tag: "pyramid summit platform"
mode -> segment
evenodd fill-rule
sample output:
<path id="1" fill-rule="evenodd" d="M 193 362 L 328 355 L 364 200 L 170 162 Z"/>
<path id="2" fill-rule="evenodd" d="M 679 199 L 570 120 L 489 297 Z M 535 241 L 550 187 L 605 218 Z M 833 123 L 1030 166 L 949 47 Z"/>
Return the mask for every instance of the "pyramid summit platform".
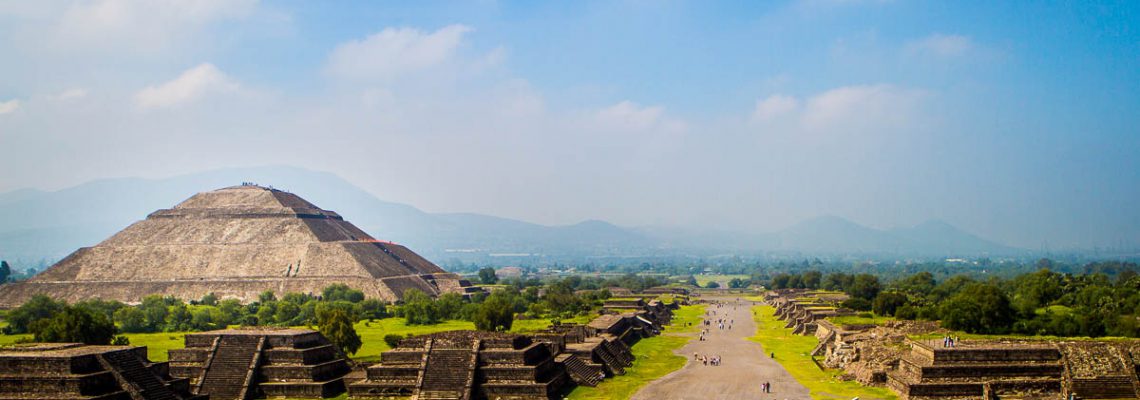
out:
<path id="1" fill-rule="evenodd" d="M 446 292 L 462 292 L 466 283 L 405 247 L 394 243 L 377 240 L 345 220 L 335 212 L 322 209 L 292 193 L 250 184 L 245 184 L 197 194 L 170 209 L 158 210 L 93 247 L 81 248 L 28 281 L 0 286 L 0 307 L 16 307 L 38 293 L 73 302 L 96 298 L 134 303 L 151 294 L 170 295 L 186 300 L 197 299 L 211 292 L 222 298 L 236 298 L 246 302 L 256 300 L 259 293 L 270 289 L 277 293 L 296 292 L 318 294 L 329 285 L 341 283 L 363 291 L 366 296 L 391 301 L 399 299 L 407 289 L 417 289 L 433 296 Z"/>

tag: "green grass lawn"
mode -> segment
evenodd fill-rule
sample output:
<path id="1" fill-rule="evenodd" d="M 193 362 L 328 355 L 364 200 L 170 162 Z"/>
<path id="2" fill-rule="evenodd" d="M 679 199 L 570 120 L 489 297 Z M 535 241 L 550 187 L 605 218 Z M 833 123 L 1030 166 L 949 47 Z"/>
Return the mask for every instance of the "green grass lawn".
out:
<path id="1" fill-rule="evenodd" d="M 407 325 L 404 318 L 387 318 L 379 320 L 358 322 L 355 327 L 363 342 L 362 348 L 351 358 L 357 361 L 378 361 L 381 352 L 388 350 L 389 346 L 383 340 L 384 335 L 393 334 L 408 336 L 455 330 L 474 330 L 474 324 L 468 321 L 452 320 L 433 325 Z M 130 341 L 131 345 L 148 347 L 148 357 L 153 361 L 168 361 L 167 350 L 184 348 L 184 337 L 187 332 L 144 333 L 124 334 Z M 511 332 L 523 333 L 544 330 L 550 327 L 551 323 L 550 319 L 531 319 L 527 320 L 515 320 Z M 22 340 L 32 340 L 32 334 L 22 334 L 20 335 L 0 335 L 0 346 L 12 344 Z M 592 316 L 578 316 L 571 319 L 563 320 L 564 323 L 587 323 Z M 313 329 L 315 327 L 302 327 Z"/>
<path id="2" fill-rule="evenodd" d="M 683 367 L 687 361 L 686 357 L 674 354 L 675 350 L 680 348 L 694 338 L 690 334 L 697 330 L 697 323 L 705 310 L 705 305 L 695 305 L 693 306 L 684 306 L 675 311 L 672 325 L 662 335 L 644 339 L 636 343 L 632 348 L 632 352 L 636 358 L 632 367 L 626 368 L 626 374 L 607 379 L 595 387 L 579 386 L 569 393 L 567 399 L 628 399 L 642 387 L 649 383 Z M 693 326 L 686 326 L 691 322 Z"/>
<path id="3" fill-rule="evenodd" d="M 826 319 L 834 324 L 841 326 L 846 325 L 866 325 L 868 324 L 881 325 L 887 321 L 894 320 L 891 317 L 879 316 L 872 313 L 870 317 L 854 315 L 846 316 L 828 317 Z"/>
<path id="4" fill-rule="evenodd" d="M 770 306 L 762 305 L 752 307 L 753 317 L 757 324 L 757 334 L 749 339 L 761 343 L 766 353 L 775 353 L 776 360 L 799 382 L 810 390 L 813 399 L 849 399 L 855 397 L 863 399 L 898 399 L 895 395 L 886 388 L 865 386 L 853 381 L 842 381 L 836 378 L 843 372 L 836 370 L 821 370 L 809 354 L 818 344 L 818 340 L 813 336 L 793 335 L 790 330 L 782 327 L 786 324 L 773 316 L 775 309 Z"/>
<path id="5" fill-rule="evenodd" d="M 363 344 L 357 353 L 351 357 L 356 361 L 374 362 L 379 361 L 380 353 L 391 348 L 383 340 L 384 336 L 391 334 L 397 334 L 405 337 L 454 330 L 475 330 L 473 322 L 458 320 L 451 320 L 433 325 L 407 325 L 405 318 L 387 318 L 379 320 L 358 322 L 355 327 L 362 340 Z M 515 320 L 512 326 L 511 332 L 522 333 L 533 332 L 548 329 L 552 322 L 548 319 L 529 319 L 527 320 Z M 578 316 L 571 319 L 562 320 L 563 323 L 576 323 L 580 324 L 588 322 L 593 316 Z"/>

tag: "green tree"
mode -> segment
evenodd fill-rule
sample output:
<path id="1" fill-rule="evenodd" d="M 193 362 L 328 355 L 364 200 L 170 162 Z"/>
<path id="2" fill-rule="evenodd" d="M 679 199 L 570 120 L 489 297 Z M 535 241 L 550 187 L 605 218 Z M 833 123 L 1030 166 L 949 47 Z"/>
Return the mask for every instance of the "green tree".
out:
<path id="1" fill-rule="evenodd" d="M 479 270 L 478 274 L 480 281 L 484 284 L 494 284 L 498 282 L 498 278 L 495 269 L 492 267 L 487 267 Z"/>
<path id="2" fill-rule="evenodd" d="M 21 306 L 14 309 L 9 312 L 6 317 L 10 325 L 3 329 L 3 334 L 19 334 L 29 332 L 31 324 L 37 321 L 48 318 L 62 311 L 67 307 L 66 303 L 57 301 L 45 295 L 35 295 Z"/>
<path id="3" fill-rule="evenodd" d="M 319 330 L 332 344 L 341 350 L 344 354 L 355 354 L 363 344 L 353 325 L 353 318 L 343 310 L 335 309 L 320 317 L 318 322 Z"/>
<path id="4" fill-rule="evenodd" d="M 115 311 L 113 320 L 118 323 L 121 330 L 126 333 L 138 333 L 151 331 L 146 322 L 146 315 L 139 308 L 133 307 L 125 307 Z"/>
<path id="5" fill-rule="evenodd" d="M 105 345 L 110 344 L 116 332 L 116 328 L 112 321 L 103 314 L 80 308 L 67 307 L 62 311 L 55 314 L 50 318 L 39 320 L 32 324 L 31 331 L 34 335 L 34 339 L 39 342 L 75 342 L 96 345 Z"/>
<path id="6" fill-rule="evenodd" d="M 158 295 L 151 295 L 143 298 L 142 302 L 138 307 L 143 313 L 145 318 L 146 332 L 155 332 L 163 329 L 166 324 L 167 317 L 169 313 L 167 303 L 163 297 Z"/>
<path id="7" fill-rule="evenodd" d="M 870 301 L 876 297 L 881 290 L 881 284 L 876 276 L 869 274 L 860 274 L 855 276 L 851 285 L 847 293 L 852 296 Z"/>
<path id="8" fill-rule="evenodd" d="M 388 317 L 386 303 L 378 299 L 370 298 L 356 304 L 357 315 L 362 319 L 380 319 Z"/>
<path id="9" fill-rule="evenodd" d="M 344 284 L 336 284 L 326 287 L 322 292 L 322 299 L 328 301 L 347 301 L 353 303 L 357 303 L 364 300 L 365 297 L 362 291 L 351 288 Z"/>
<path id="10" fill-rule="evenodd" d="M 817 289 L 821 286 L 822 273 L 819 271 L 814 270 L 810 271 L 807 271 L 802 274 L 801 283 L 805 288 L 812 289 Z"/>
<path id="11" fill-rule="evenodd" d="M 483 302 L 473 316 L 473 320 L 477 329 L 487 331 L 509 331 L 513 323 L 514 315 L 513 305 L 507 294 L 502 291 L 496 291 Z"/>
<path id="12" fill-rule="evenodd" d="M 210 306 L 216 306 L 218 302 L 218 297 L 212 292 L 202 297 L 202 298 L 199 302 L 199 304 Z"/>
<path id="13" fill-rule="evenodd" d="M 897 310 L 901 307 L 907 305 L 908 301 L 908 297 L 904 294 L 895 292 L 880 292 L 872 302 L 872 311 L 877 314 L 883 316 L 894 316 Z"/>
<path id="14" fill-rule="evenodd" d="M 274 314 L 274 321 L 279 325 L 287 326 L 290 325 L 294 325 L 298 323 L 297 319 L 300 315 L 301 308 L 299 305 L 286 301 L 277 302 L 277 307 Z"/>
<path id="15" fill-rule="evenodd" d="M 406 319 L 409 325 L 425 325 L 434 324 L 440 322 L 440 317 L 435 302 L 427 295 L 421 291 L 414 289 L 405 290 L 403 300 L 404 304 L 401 308 L 403 315 Z"/>
<path id="16" fill-rule="evenodd" d="M 7 261 L 0 261 L 0 284 L 5 283 L 11 275 L 11 269 Z"/>
<path id="17" fill-rule="evenodd" d="M 268 290 L 259 294 L 258 302 L 261 303 L 276 301 L 276 297 L 273 291 Z"/>
<path id="18" fill-rule="evenodd" d="M 1010 304 L 1008 297 L 996 286 L 989 284 L 974 283 L 966 287 L 941 305 L 941 325 L 946 328 L 965 331 L 971 333 L 1007 333 L 1014 321 L 1014 311 Z"/>
<path id="19" fill-rule="evenodd" d="M 719 288 L 720 286 L 720 284 L 718 282 L 714 281 L 710 281 L 706 284 L 706 288 L 713 289 Z"/>

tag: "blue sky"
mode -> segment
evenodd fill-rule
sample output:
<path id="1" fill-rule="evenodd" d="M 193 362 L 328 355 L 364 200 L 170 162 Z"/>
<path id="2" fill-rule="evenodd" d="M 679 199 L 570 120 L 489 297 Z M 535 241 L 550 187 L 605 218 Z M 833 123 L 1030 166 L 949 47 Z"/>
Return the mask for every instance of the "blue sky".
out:
<path id="1" fill-rule="evenodd" d="M 430 211 L 480 212 L 555 225 L 599 218 L 625 225 L 772 231 L 820 215 L 836 214 L 873 227 L 891 228 L 938 218 L 990 239 L 1028 248 L 1140 245 L 1140 112 L 1140 5 L 1135 2 L 958 2 L 815 0 L 783 2 L 340 2 L 336 3 L 231 1 L 171 2 L 106 0 L 89 2 L 0 2 L 0 143 L 0 191 L 29 187 L 56 189 L 103 177 L 161 177 L 231 166 L 286 164 L 334 172 L 384 199 L 408 203 Z"/>

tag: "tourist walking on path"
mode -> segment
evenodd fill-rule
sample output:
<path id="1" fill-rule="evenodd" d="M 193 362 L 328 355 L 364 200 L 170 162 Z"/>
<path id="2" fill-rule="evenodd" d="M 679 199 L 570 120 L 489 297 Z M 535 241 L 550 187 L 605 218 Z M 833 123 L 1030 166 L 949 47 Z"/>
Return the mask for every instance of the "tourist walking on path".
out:
<path id="1" fill-rule="evenodd" d="M 714 317 L 706 321 L 718 326 L 721 322 L 729 326 L 735 325 L 735 319 L 741 319 L 740 326 L 706 335 L 696 332 L 689 334 L 692 339 L 688 344 L 675 352 L 688 360 L 687 354 L 700 355 L 701 361 L 695 359 L 689 362 L 681 369 L 648 384 L 632 396 L 632 400 L 696 400 L 717 399 L 740 400 L 771 399 L 772 386 L 779 386 L 779 399 L 802 400 L 811 399 L 808 389 L 791 377 L 783 367 L 758 344 L 747 339 L 756 333 L 756 324 L 752 317 L 750 307 L 724 307 L 710 306 L 709 315 Z M 732 297 L 717 300 L 731 303 Z M 723 358 L 720 354 L 730 354 L 729 358 Z M 698 340 L 702 335 L 705 340 Z"/>

